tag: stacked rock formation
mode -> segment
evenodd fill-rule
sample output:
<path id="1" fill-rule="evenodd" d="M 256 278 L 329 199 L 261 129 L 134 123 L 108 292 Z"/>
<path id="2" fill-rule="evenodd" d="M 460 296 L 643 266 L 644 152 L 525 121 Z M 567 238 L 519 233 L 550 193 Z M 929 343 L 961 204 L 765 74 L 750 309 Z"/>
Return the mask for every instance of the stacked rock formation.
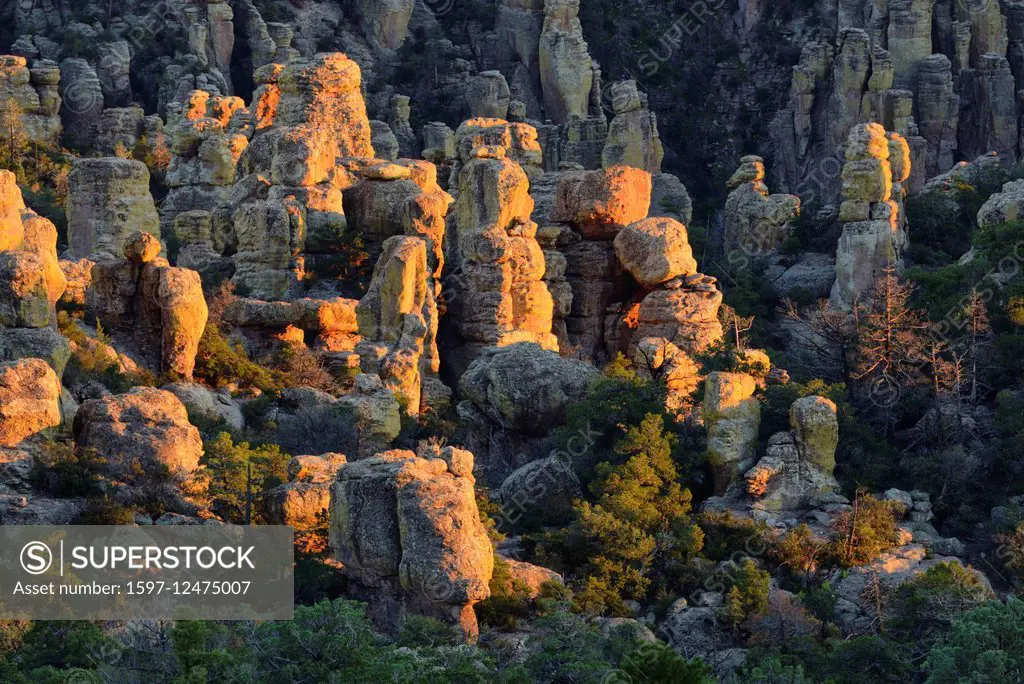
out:
<path id="1" fill-rule="evenodd" d="M 216 239 L 213 233 L 212 216 L 217 209 L 229 201 L 236 178 L 236 166 L 252 135 L 252 119 L 242 100 L 236 97 L 212 96 L 207 92 L 194 89 L 180 106 L 169 107 L 169 139 L 173 155 L 167 175 L 169 193 L 160 206 L 161 224 L 165 233 L 174 232 L 184 252 L 185 266 L 203 266 L 223 252 L 231 241 L 222 235 L 229 230 L 221 226 Z M 176 219 L 183 213 L 204 211 L 209 218 L 203 219 L 194 214 L 179 227 Z"/>
<path id="2" fill-rule="evenodd" d="M 440 361 L 436 341 L 438 317 L 432 273 L 428 268 L 426 243 L 424 239 L 408 236 L 395 236 L 385 241 L 368 290 L 356 308 L 360 332 L 364 339 L 356 348 L 363 372 L 377 374 L 405 405 L 408 414 L 418 414 L 424 401 L 423 388 L 426 376 L 432 378 L 431 384 L 436 392 L 440 384 L 436 377 L 440 369 Z"/>
<path id="3" fill-rule="evenodd" d="M 652 174 L 660 173 L 664 152 L 658 132 L 656 115 L 650 112 L 646 104 L 646 96 L 640 94 L 635 81 L 624 81 L 611 84 L 609 89 L 614 117 L 609 125 L 607 141 L 602 152 L 602 167 L 607 168 L 618 165 L 625 165 L 646 170 Z"/>
<path id="4" fill-rule="evenodd" d="M 897 268 L 900 263 L 900 255 L 907 243 L 901 212 L 903 191 L 902 184 L 909 176 L 911 163 L 907 142 L 896 134 L 889 138 L 879 124 L 860 124 L 851 131 L 845 150 L 845 161 L 842 172 L 843 198 L 839 216 L 844 225 L 837 249 L 836 266 L 836 281 L 830 299 L 834 307 L 849 310 L 861 296 L 868 292 L 887 268 Z"/>
<path id="5" fill-rule="evenodd" d="M 744 475 L 746 493 L 755 500 L 758 509 L 776 513 L 783 510 L 790 511 L 805 509 L 840 490 L 833 475 L 839 432 L 836 405 L 829 400 L 819 396 L 810 396 L 796 400 L 789 409 L 790 431 L 775 434 L 769 440 L 765 456 Z"/>
<path id="6" fill-rule="evenodd" d="M 129 237 L 138 230 L 159 238 L 160 232 L 159 218 L 149 189 L 150 175 L 145 165 L 139 161 L 117 158 L 76 159 L 68 178 L 68 190 L 67 215 L 69 251 L 74 258 L 89 258 L 94 260 L 120 258 Z"/>
<path id="7" fill-rule="evenodd" d="M 458 626 L 468 638 L 475 639 L 478 629 L 473 604 L 488 597 L 493 564 L 493 550 L 479 516 L 474 494 L 473 457 L 469 452 L 447 447 L 433 458 L 421 458 L 409 451 L 389 451 L 343 466 L 331 491 L 330 514 L 330 545 L 335 558 L 342 563 L 351 582 L 369 599 L 371 617 L 384 626 L 398 627 L 408 614 L 426 615 Z"/>
<path id="8" fill-rule="evenodd" d="M 558 343 L 552 332 L 553 299 L 544 282 L 545 258 L 536 238 L 537 225 L 529 220 L 535 204 L 529 194 L 529 181 L 521 165 L 506 157 L 504 147 L 480 146 L 471 151 L 472 156 L 458 174 L 459 194 L 457 200 L 458 229 L 453 243 L 453 267 L 459 275 L 457 289 L 450 309 L 461 343 L 451 354 L 452 373 L 457 377 L 489 346 L 503 346 L 517 342 L 532 341 L 547 349 L 558 349 Z"/>
<path id="9" fill-rule="evenodd" d="M 137 232 L 126 242 L 123 260 L 106 259 L 92 266 L 91 285 L 88 294 L 88 308 L 110 333 L 112 337 L 134 351 L 149 367 L 162 372 L 170 372 L 187 379 L 191 378 L 199 343 L 207 320 L 208 311 L 198 273 L 185 268 L 171 267 L 165 259 L 159 257 L 160 243 L 149 233 Z"/>
<path id="10" fill-rule="evenodd" d="M 60 377 L 70 357 L 70 350 L 66 339 L 55 330 L 55 305 L 64 293 L 67 283 L 56 256 L 57 231 L 53 224 L 26 207 L 13 173 L 0 169 L 0 361 L 15 361 L 27 357 L 43 358 Z"/>
<path id="11" fill-rule="evenodd" d="M 518 343 L 509 346 L 491 349 L 475 361 L 462 376 L 459 386 L 460 396 L 464 398 L 457 407 L 459 417 L 469 425 L 467 446 L 471 447 L 478 458 L 477 468 L 489 486 L 498 487 L 515 470 L 548 455 L 554 445 L 550 434 L 559 425 L 564 423 L 570 404 L 583 398 L 598 373 L 594 367 L 585 362 L 564 357 L 531 343 Z"/>
<path id="12" fill-rule="evenodd" d="M 613 241 L 620 230 L 646 217 L 650 206 L 650 174 L 640 169 L 618 166 L 605 170 L 565 172 L 558 177 L 553 206 L 547 216 L 548 220 L 562 224 L 556 244 L 566 260 L 565 277 L 571 289 L 571 307 L 568 315 L 564 318 L 568 348 L 584 359 L 594 359 L 604 354 L 606 317 L 610 304 L 623 300 L 628 284 L 623 282 L 621 267 L 616 259 Z"/>
<path id="13" fill-rule="evenodd" d="M 832 206 L 840 197 L 841 186 L 835 154 L 855 125 L 876 121 L 907 139 L 913 154 L 913 165 L 923 172 L 913 179 L 916 189 L 923 184 L 927 158 L 952 162 L 929 145 L 938 145 L 950 135 L 943 126 L 957 119 L 950 110 L 952 94 L 944 89 L 945 77 L 941 71 L 944 65 L 927 59 L 931 49 L 923 51 L 920 45 L 908 45 L 906 53 L 898 55 L 896 65 L 882 38 L 872 28 L 863 26 L 864 18 L 852 18 L 844 25 L 841 20 L 836 45 L 814 40 L 805 45 L 799 63 L 794 67 L 788 108 L 781 109 L 772 125 L 772 138 L 776 149 L 774 175 L 783 189 L 808 199 L 812 195 L 824 206 Z M 922 138 L 913 116 L 915 92 L 893 86 L 915 84 L 918 79 L 914 69 L 929 69 L 923 87 L 929 100 L 917 99 L 930 140 Z M 912 11 L 894 13 L 890 18 L 890 28 L 899 33 L 894 23 L 911 16 L 922 16 L 916 8 Z M 816 115 L 820 111 L 828 112 L 825 116 Z M 914 34 L 918 29 L 906 29 Z"/>
<path id="14" fill-rule="evenodd" d="M 60 71 L 57 64 L 49 60 L 34 60 L 30 68 L 25 57 L 11 55 L 0 55 L 0 111 L 18 117 L 22 123 L 27 141 L 49 147 L 59 146 L 62 127 L 60 116 L 61 98 L 59 93 Z M 4 137 L 4 133 L 0 131 L 0 138 Z"/>
<path id="15" fill-rule="evenodd" d="M 733 188 L 727 199 L 724 211 L 724 229 L 721 251 L 725 255 L 739 249 L 744 256 L 756 259 L 770 255 L 791 232 L 791 223 L 800 213 L 800 198 L 792 195 L 780 194 L 770 195 L 764 181 L 765 171 L 763 159 L 757 156 L 746 156 L 741 159 L 741 165 L 727 183 L 728 187 Z"/>
<path id="16" fill-rule="evenodd" d="M 545 111 L 548 118 L 557 123 L 562 123 L 572 117 L 584 118 L 588 115 L 591 88 L 593 81 L 593 70 L 591 60 L 578 17 L 580 0 L 546 0 L 544 7 L 545 16 L 539 43 L 540 78 L 543 90 Z"/>
<path id="17" fill-rule="evenodd" d="M 88 150 L 104 109 L 103 89 L 95 68 L 87 60 L 77 57 L 68 57 L 61 60 L 59 66 L 59 78 L 61 105 L 60 112 L 63 129 L 62 142 L 69 147 L 81 151 Z"/>
<path id="18" fill-rule="evenodd" d="M 703 406 L 703 418 L 708 437 L 707 451 L 714 478 L 716 494 L 724 494 L 731 484 L 735 482 L 754 465 L 760 424 L 760 408 L 758 400 L 753 395 L 756 389 L 756 382 L 752 376 L 742 373 L 713 372 L 706 379 Z"/>
<path id="19" fill-rule="evenodd" d="M 262 499 L 263 514 L 268 524 L 290 525 L 298 532 L 310 531 L 319 525 L 321 516 L 329 510 L 331 487 L 339 470 L 348 462 L 344 454 L 327 453 L 317 456 L 306 455 L 293 457 L 288 464 L 289 481 L 266 492 Z"/>

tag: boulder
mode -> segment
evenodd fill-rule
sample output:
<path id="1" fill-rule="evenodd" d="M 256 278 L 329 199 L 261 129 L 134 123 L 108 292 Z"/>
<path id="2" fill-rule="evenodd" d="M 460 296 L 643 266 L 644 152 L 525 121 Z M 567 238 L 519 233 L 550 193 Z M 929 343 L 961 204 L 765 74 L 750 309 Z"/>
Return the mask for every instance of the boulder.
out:
<path id="1" fill-rule="evenodd" d="M 351 582 L 366 588 L 372 617 L 394 629 L 407 612 L 435 617 L 459 626 L 467 637 L 474 640 L 478 630 L 472 605 L 490 595 L 488 587 L 493 567 L 493 550 L 476 508 L 473 476 L 455 474 L 443 459 L 423 459 L 408 451 L 390 451 L 344 466 L 331 489 L 330 514 L 330 547 L 335 558 L 343 564 Z"/>
<path id="2" fill-rule="evenodd" d="M 83 159 L 75 160 L 68 178 L 68 192 L 67 213 L 69 249 L 74 258 L 120 258 L 127 238 L 138 230 L 160 238 L 159 219 L 149 188 L 150 176 L 145 165 L 137 161 L 118 158 Z"/>
<path id="3" fill-rule="evenodd" d="M 612 240 L 621 229 L 646 217 L 650 207 L 652 182 L 650 174 L 645 170 L 623 166 L 615 166 L 607 169 L 591 171 L 573 171 L 563 174 L 556 191 L 555 205 L 548 219 L 574 224 L 584 238 L 592 240 Z"/>
<path id="4" fill-rule="evenodd" d="M 753 394 L 756 389 L 756 382 L 752 376 L 740 373 L 713 372 L 706 378 L 703 408 L 703 417 L 708 436 L 708 456 L 714 475 L 716 493 L 722 493 L 754 464 L 760 425 L 760 406 Z"/>
<path id="5" fill-rule="evenodd" d="M 186 480 L 198 467 L 204 449 L 199 431 L 189 423 L 187 411 L 184 405 L 172 392 L 146 387 L 134 387 L 128 393 L 83 401 L 75 418 L 74 431 L 76 441 L 81 447 L 93 449 L 106 457 L 106 467 L 111 475 L 131 481 L 141 476 L 158 480 L 168 474 L 176 480 Z"/>
<path id="6" fill-rule="evenodd" d="M 677 277 L 691 275 L 697 273 L 697 264 L 688 241 L 686 227 L 677 221 L 667 218 L 648 218 L 632 224 L 621 231 L 614 240 L 616 254 L 622 264 L 642 286 L 651 289 Z"/>
<path id="7" fill-rule="evenodd" d="M 62 418 L 60 408 L 61 390 L 60 380 L 53 369 L 42 360 L 32 358 L 0 364 L 0 447 L 14 447 L 24 439 L 49 428 L 60 426 Z"/>
<path id="8" fill-rule="evenodd" d="M 492 421 L 506 430 L 542 435 L 564 422 L 567 408 L 586 394 L 590 384 L 600 373 L 588 363 L 564 357 L 530 343 L 520 343 L 489 350 L 469 367 L 460 382 L 460 394 L 472 403 Z"/>

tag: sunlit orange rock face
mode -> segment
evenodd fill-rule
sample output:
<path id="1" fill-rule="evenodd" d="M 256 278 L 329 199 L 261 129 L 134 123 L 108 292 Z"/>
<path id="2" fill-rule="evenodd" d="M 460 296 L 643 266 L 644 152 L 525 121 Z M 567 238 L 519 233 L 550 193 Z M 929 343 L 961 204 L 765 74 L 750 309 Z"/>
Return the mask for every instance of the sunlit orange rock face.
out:
<path id="1" fill-rule="evenodd" d="M 537 225 L 529 219 L 535 205 L 529 194 L 529 181 L 523 169 L 516 163 L 506 158 L 504 149 L 499 147 L 479 147 L 474 152 L 475 158 L 466 164 L 459 175 L 458 226 L 457 245 L 461 268 L 458 287 L 452 310 L 466 344 L 457 365 L 463 370 L 487 346 L 499 346 L 525 341 L 535 342 L 548 349 L 557 349 L 557 341 L 551 331 L 554 302 L 543 280 L 545 269 L 544 255 L 536 238 Z"/>
<path id="2" fill-rule="evenodd" d="M 318 54 L 309 61 L 299 61 L 288 64 L 277 79 L 281 94 L 277 110 L 277 126 L 306 126 L 322 135 L 323 144 L 337 147 L 335 157 L 373 157 L 369 122 L 361 92 L 361 73 L 357 64 L 342 53 Z"/>
<path id="3" fill-rule="evenodd" d="M 652 186 L 651 175 L 644 170 L 623 166 L 614 166 L 607 169 L 591 171 L 574 171 L 565 174 L 559 184 L 551 219 L 573 224 L 584 238 L 590 240 L 613 240 L 621 229 L 646 217 L 649 211 Z"/>

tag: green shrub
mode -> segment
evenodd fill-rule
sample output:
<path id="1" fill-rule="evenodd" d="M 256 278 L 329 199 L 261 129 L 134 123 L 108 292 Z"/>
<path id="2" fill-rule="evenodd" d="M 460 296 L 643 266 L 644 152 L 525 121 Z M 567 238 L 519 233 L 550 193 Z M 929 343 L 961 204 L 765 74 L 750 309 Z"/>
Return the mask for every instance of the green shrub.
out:
<path id="1" fill-rule="evenodd" d="M 855 499 L 852 511 L 844 512 L 832 519 L 830 553 L 841 566 L 848 567 L 870 563 L 882 553 L 895 547 L 898 539 L 897 515 L 902 512 L 903 504 L 893 501 L 881 501 L 868 494 L 859 493 Z"/>
<path id="2" fill-rule="evenodd" d="M 943 636 L 930 651 L 924 664 L 924 670 L 928 673 L 927 684 L 956 684 L 960 682 L 969 682 L 981 684 L 995 684 L 1005 682 L 1018 682 L 1024 680 L 1024 602 L 1011 596 L 1005 603 L 992 601 L 969 612 L 955 622 L 947 635 Z"/>
<path id="3" fill-rule="evenodd" d="M 982 583 L 974 572 L 955 562 L 942 562 L 899 586 L 891 600 L 890 617 L 885 628 L 899 638 L 914 642 L 916 649 L 928 643 L 939 634 L 946 631 L 951 623 L 965 613 L 992 597 L 990 590 Z"/>
<path id="4" fill-rule="evenodd" d="M 101 493 L 102 474 L 105 467 L 105 460 L 95 449 L 81 448 L 70 442 L 47 442 L 42 447 L 33 464 L 29 479 L 35 487 L 56 497 L 96 496 Z"/>
<path id="5" fill-rule="evenodd" d="M 625 658 L 621 666 L 622 671 L 628 678 L 624 681 L 654 684 L 713 684 L 715 681 L 711 667 L 698 657 L 687 659 L 665 644 L 658 642 L 644 644 Z"/>
<path id="6" fill-rule="evenodd" d="M 234 383 L 257 388 L 265 392 L 277 392 L 282 386 L 282 379 L 279 373 L 273 373 L 252 361 L 239 344 L 232 345 L 217 327 L 208 322 L 199 343 L 194 373 L 196 378 L 214 387 L 219 387 Z"/>
<path id="7" fill-rule="evenodd" d="M 222 432 L 213 439 L 204 443 L 204 454 L 200 463 L 206 467 L 204 473 L 207 478 L 207 493 L 211 500 L 213 509 L 221 516 L 235 522 L 256 522 L 262 519 L 260 502 L 264 492 L 278 485 L 288 481 L 287 465 L 291 457 L 276 445 L 264 445 L 252 447 L 246 442 L 235 444 L 228 433 Z"/>
<path id="8" fill-rule="evenodd" d="M 765 571 L 761 570 L 752 558 L 745 558 L 740 564 L 733 580 L 732 585 L 726 593 L 723 611 L 727 622 L 735 629 L 749 617 L 762 613 L 767 610 L 771 576 Z"/>

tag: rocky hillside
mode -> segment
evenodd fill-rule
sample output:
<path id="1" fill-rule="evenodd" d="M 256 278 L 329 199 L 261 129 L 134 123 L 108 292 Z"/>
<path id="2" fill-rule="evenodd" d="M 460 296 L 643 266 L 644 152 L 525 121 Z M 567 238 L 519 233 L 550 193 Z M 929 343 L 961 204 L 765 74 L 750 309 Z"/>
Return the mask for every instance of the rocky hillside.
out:
<path id="1" fill-rule="evenodd" d="M 189 0 L 70 4 L 64 0 L 13 0 L 0 8 L 0 524 L 289 525 L 296 531 L 296 621 L 265 624 L 0 622 L 0 681 L 875 682 L 1019 681 L 1024 675 L 1018 584 L 1024 580 L 1024 276 L 1024 179 L 1018 79 L 1024 78 L 1023 14 L 1014 0 L 745 1 L 491 0 Z"/>

